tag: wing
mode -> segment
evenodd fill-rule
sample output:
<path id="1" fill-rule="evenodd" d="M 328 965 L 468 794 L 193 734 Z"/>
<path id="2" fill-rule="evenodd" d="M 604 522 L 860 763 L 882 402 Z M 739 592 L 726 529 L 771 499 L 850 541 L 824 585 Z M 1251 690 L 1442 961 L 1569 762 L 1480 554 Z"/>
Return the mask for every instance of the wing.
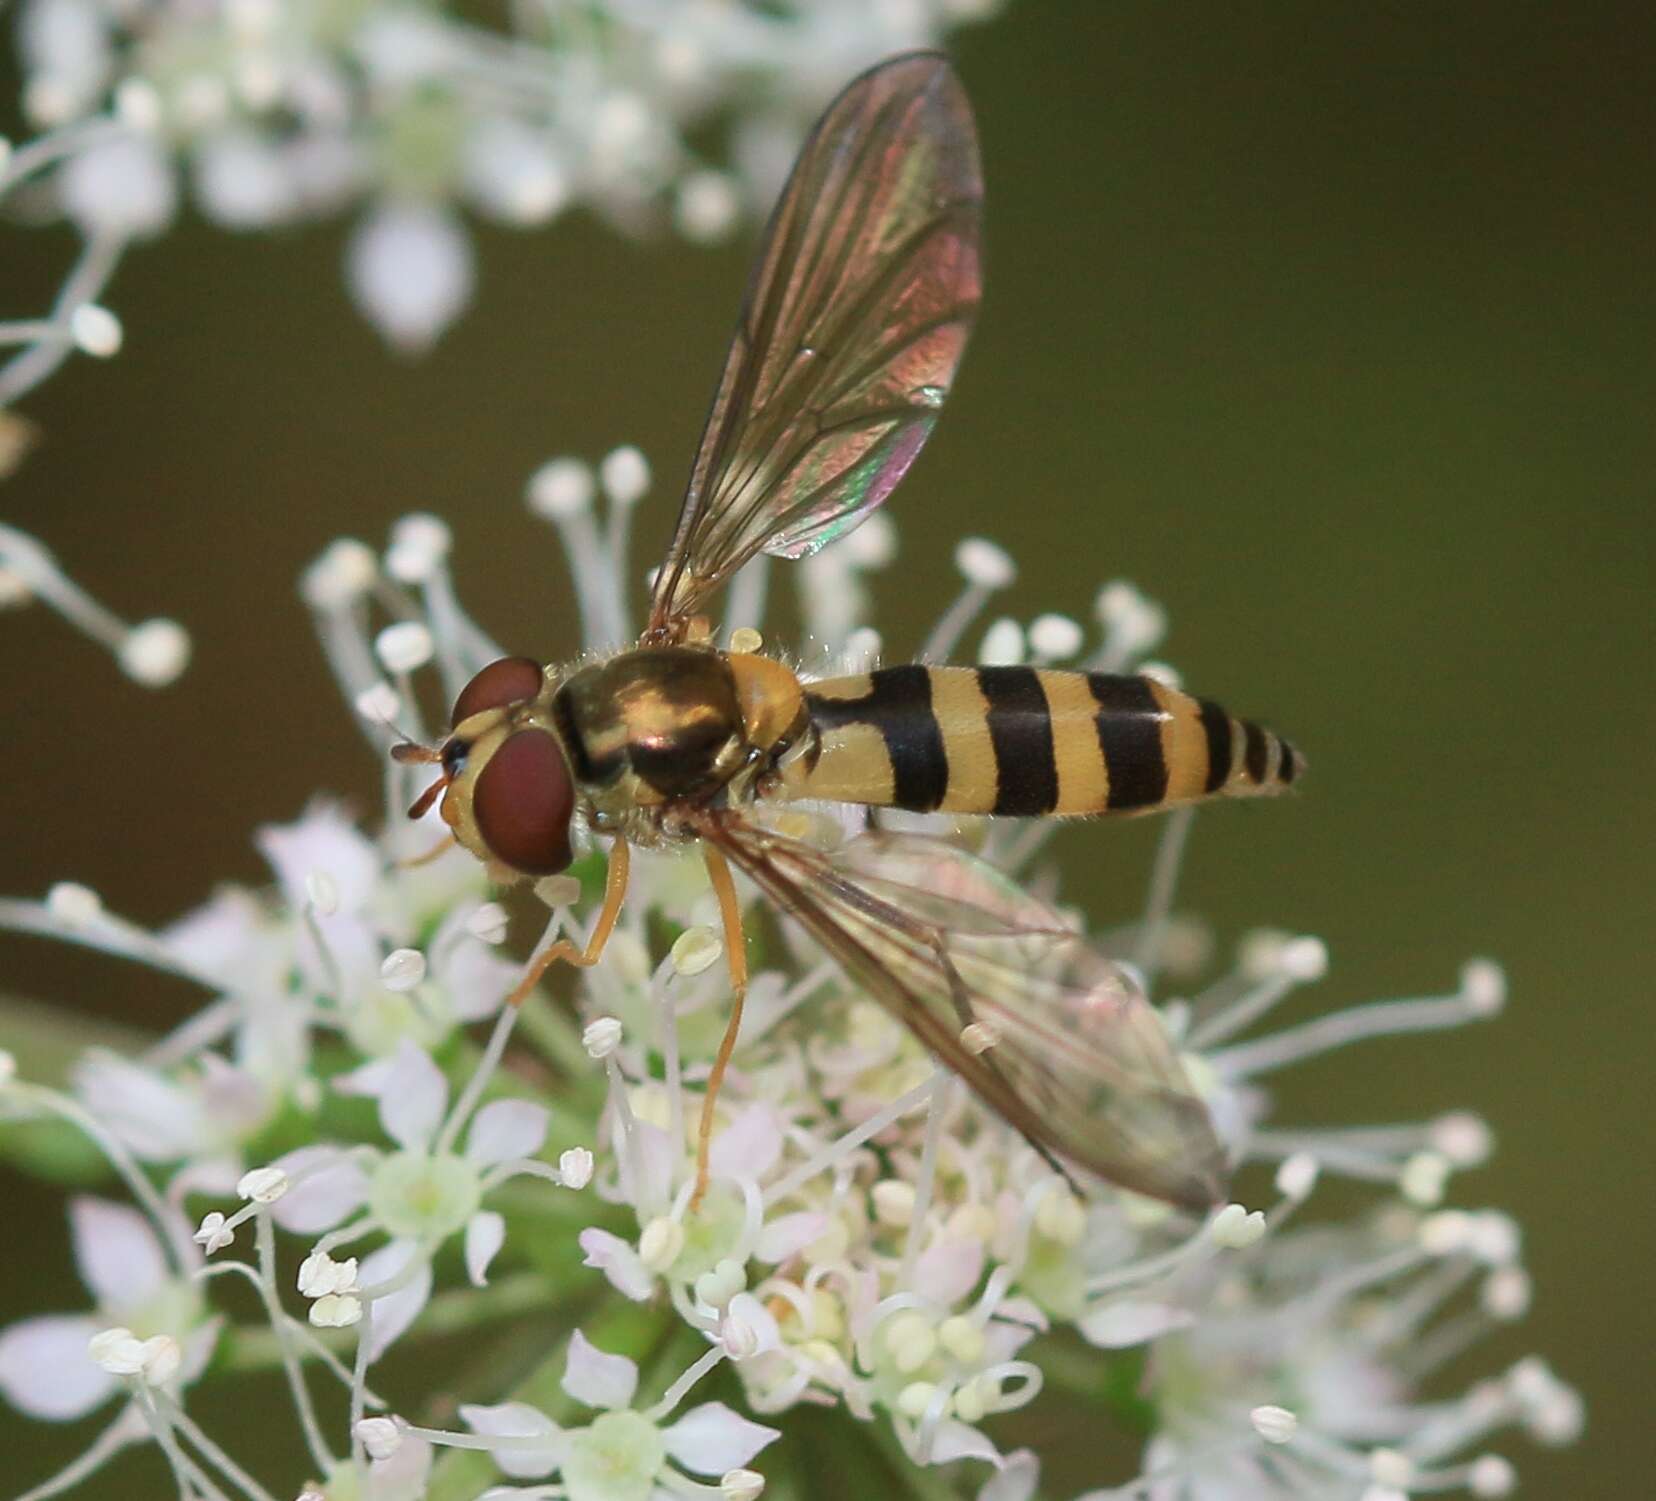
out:
<path id="1" fill-rule="evenodd" d="M 979 226 L 982 193 L 975 128 L 960 81 L 942 55 L 921 53 L 897 57 L 859 76 L 828 108 L 805 145 L 770 221 L 695 461 L 675 534 L 654 588 L 648 633 L 668 637 L 740 566 L 760 552 L 798 559 L 855 527 L 888 497 L 929 436 L 963 351 L 980 295 Z"/>
<path id="2" fill-rule="evenodd" d="M 1156 1014 L 1128 976 L 1044 907 L 976 858 L 936 839 L 867 833 L 831 853 L 726 815 L 706 832 L 780 908 L 796 919 L 857 983 L 901 1020 L 991 1107 L 1035 1145 L 1122 1187 L 1200 1211 L 1219 1201 L 1226 1163 L 1208 1116 Z"/>

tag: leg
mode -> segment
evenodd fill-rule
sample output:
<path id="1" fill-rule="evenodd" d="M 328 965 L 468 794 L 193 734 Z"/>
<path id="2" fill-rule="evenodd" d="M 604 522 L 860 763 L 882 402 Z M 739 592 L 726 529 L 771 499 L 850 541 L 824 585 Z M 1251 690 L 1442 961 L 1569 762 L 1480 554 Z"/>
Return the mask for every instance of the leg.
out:
<path id="1" fill-rule="evenodd" d="M 452 833 L 446 835 L 431 848 L 421 854 L 397 862 L 397 868 L 403 870 L 418 868 L 436 860 L 450 849 L 456 846 L 458 842 Z"/>
<path id="2" fill-rule="evenodd" d="M 740 908 L 729 866 L 724 857 L 713 845 L 704 841 L 702 847 L 704 858 L 719 904 L 727 960 L 733 993 L 729 1020 L 709 1075 L 698 1127 L 696 1183 L 689 1206 L 692 1212 L 699 1208 L 708 1186 L 710 1145 L 717 1097 L 738 1036 L 747 985 L 745 939 Z"/>
<path id="3" fill-rule="evenodd" d="M 597 963 L 616 925 L 627 889 L 630 860 L 630 849 L 625 839 L 617 835 L 613 841 L 609 857 L 603 906 L 591 937 L 583 950 L 569 939 L 560 939 L 533 961 L 528 971 L 508 998 L 509 1005 L 520 1006 L 547 970 L 560 960 L 581 967 L 589 967 Z"/>

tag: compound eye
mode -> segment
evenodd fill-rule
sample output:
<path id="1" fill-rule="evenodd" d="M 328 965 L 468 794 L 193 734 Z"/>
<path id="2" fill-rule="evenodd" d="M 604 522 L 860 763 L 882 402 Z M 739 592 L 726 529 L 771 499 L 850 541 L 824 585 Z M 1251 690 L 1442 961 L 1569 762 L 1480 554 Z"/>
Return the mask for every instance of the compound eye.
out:
<path id="1" fill-rule="evenodd" d="M 538 876 L 560 873 L 571 864 L 570 823 L 574 807 L 573 785 L 563 751 L 553 736 L 543 730 L 527 729 L 511 734 L 484 764 L 473 791 L 472 809 L 481 837 L 496 858 L 521 873 Z"/>
<path id="2" fill-rule="evenodd" d="M 532 699 L 540 692 L 543 682 L 542 670 L 539 664 L 526 657 L 507 657 L 498 659 L 481 669 L 462 690 L 455 702 L 451 719 L 451 729 L 476 713 Z"/>

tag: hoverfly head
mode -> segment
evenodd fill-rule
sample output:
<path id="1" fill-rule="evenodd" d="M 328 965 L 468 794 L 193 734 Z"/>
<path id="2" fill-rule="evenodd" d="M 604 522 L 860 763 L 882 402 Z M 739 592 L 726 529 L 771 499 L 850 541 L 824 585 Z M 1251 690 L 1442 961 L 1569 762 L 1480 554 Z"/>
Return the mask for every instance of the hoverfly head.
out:
<path id="1" fill-rule="evenodd" d="M 514 876 L 535 877 L 559 873 L 571 863 L 570 827 L 575 805 L 574 785 L 565 753 L 544 712 L 548 677 L 541 665 L 524 656 L 498 659 L 481 669 L 457 696 L 451 716 L 450 734 L 439 750 L 398 746 L 393 753 L 401 761 L 428 761 L 441 767 L 440 775 L 409 810 L 410 817 L 420 818 L 441 794 L 441 813 L 460 843 L 480 858 Z"/>

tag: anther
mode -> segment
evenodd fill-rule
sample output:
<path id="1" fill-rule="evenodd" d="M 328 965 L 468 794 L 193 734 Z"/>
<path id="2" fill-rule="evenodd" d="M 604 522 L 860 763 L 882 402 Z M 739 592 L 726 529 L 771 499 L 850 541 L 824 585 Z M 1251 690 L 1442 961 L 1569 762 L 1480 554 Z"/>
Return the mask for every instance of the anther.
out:
<path id="1" fill-rule="evenodd" d="M 593 475 L 587 465 L 573 457 L 560 457 L 543 464 L 530 478 L 527 489 L 527 498 L 530 509 L 544 519 L 555 521 L 564 520 L 590 507 L 594 493 Z"/>
<path id="2" fill-rule="evenodd" d="M 997 590 L 1007 588 L 1016 579 L 1016 567 L 1009 554 L 996 544 L 982 537 L 968 537 L 957 545 L 954 558 L 956 566 L 971 584 L 983 589 Z"/>
<path id="3" fill-rule="evenodd" d="M 1292 1411 L 1276 1405 L 1264 1405 L 1253 1408 L 1250 1414 L 1250 1421 L 1256 1433 L 1267 1443 L 1281 1446 L 1291 1441 L 1297 1433 L 1298 1419 Z"/>
<path id="4" fill-rule="evenodd" d="M 285 1195 L 291 1185 L 289 1177 L 283 1169 L 273 1166 L 266 1166 L 253 1169 L 242 1175 L 237 1184 L 237 1192 L 244 1200 L 263 1205 L 271 1204 Z"/>
<path id="5" fill-rule="evenodd" d="M 396 674 L 411 672 L 423 666 L 431 660 L 434 652 L 434 643 L 429 629 L 419 622 L 405 620 L 382 629 L 374 640 L 375 653 L 386 670 Z"/>
<path id="6" fill-rule="evenodd" d="M 599 481 L 609 499 L 616 505 L 632 505 L 648 491 L 651 477 L 648 462 L 637 446 L 625 445 L 612 450 L 599 464 Z"/>
<path id="7" fill-rule="evenodd" d="M 1029 627 L 1028 636 L 1030 648 L 1037 658 L 1048 661 L 1058 661 L 1074 656 L 1081 648 L 1084 638 L 1080 624 L 1068 616 L 1056 613 L 1046 613 L 1036 618 Z"/>
<path id="8" fill-rule="evenodd" d="M 1210 1227 L 1210 1234 L 1213 1241 L 1222 1248 L 1236 1250 L 1246 1249 L 1256 1244 L 1265 1236 L 1267 1228 L 1265 1218 L 1261 1211 L 1249 1211 L 1240 1203 L 1231 1203 L 1221 1210 Z"/>
<path id="9" fill-rule="evenodd" d="M 1004 616 L 993 622 L 983 636 L 977 657 L 981 666 L 1008 666 L 1023 663 L 1025 652 L 1025 638 L 1023 629 L 1016 620 Z"/>
<path id="10" fill-rule="evenodd" d="M 191 639 L 185 628 L 175 621 L 164 618 L 154 618 L 140 623 L 127 632 L 118 649 L 117 658 L 122 671 L 131 679 L 146 687 L 164 687 L 172 683 L 182 674 L 190 659 Z"/>
<path id="11" fill-rule="evenodd" d="M 410 991 L 423 982 L 427 972 L 427 962 L 424 955 L 417 950 L 409 948 L 398 948 L 385 957 L 380 967 L 381 981 L 389 991 L 398 992 Z"/>
<path id="12" fill-rule="evenodd" d="M 693 977 L 704 972 L 716 962 L 723 950 L 723 945 L 712 929 L 700 924 L 686 929 L 675 941 L 670 952 L 671 963 L 675 973 L 682 977 Z"/>
<path id="13" fill-rule="evenodd" d="M 120 350 L 123 338 L 123 330 L 118 318 L 107 309 L 98 304 L 86 303 L 76 308 L 70 317 L 69 326 L 72 340 L 83 353 L 99 358 L 110 358 Z"/>

